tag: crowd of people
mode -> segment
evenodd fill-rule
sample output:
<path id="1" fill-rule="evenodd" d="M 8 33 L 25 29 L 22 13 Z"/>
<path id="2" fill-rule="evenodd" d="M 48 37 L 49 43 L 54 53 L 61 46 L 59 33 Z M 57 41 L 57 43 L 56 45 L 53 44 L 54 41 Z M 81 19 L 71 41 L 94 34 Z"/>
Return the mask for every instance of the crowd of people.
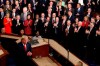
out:
<path id="1" fill-rule="evenodd" d="M 54 39 L 60 43 L 67 49 L 68 49 L 73 52 L 78 52 L 76 53 L 80 55 L 81 56 L 85 55 L 80 53 L 83 52 L 83 48 L 88 48 L 88 52 L 87 54 L 91 60 L 96 60 L 99 58 L 99 54 L 98 56 L 100 45 L 99 46 L 100 40 L 100 10 L 99 8 L 100 4 L 100 0 L 67 0 L 66 2 L 62 0 L 57 1 L 55 0 L 1 0 L 0 7 L 0 16 L 1 14 L 0 23 L 0 27 L 1 33 L 10 34 L 12 34 L 34 36 L 36 33 L 38 31 L 42 37 L 50 38 Z M 95 50 L 97 54 L 92 54 L 94 53 L 94 49 Z M 93 57 L 95 56 L 96 58 Z"/>

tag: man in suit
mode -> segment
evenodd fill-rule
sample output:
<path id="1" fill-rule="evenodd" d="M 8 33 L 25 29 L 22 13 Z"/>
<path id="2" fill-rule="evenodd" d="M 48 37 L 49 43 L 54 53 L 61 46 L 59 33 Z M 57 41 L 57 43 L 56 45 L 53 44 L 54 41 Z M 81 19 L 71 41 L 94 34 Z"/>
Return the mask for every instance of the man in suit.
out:
<path id="1" fill-rule="evenodd" d="M 89 19 L 90 21 L 93 16 L 92 9 L 90 8 L 88 8 L 86 13 L 85 16 L 87 16 Z"/>
<path id="2" fill-rule="evenodd" d="M 5 14 L 3 8 L 4 7 L 0 7 L 0 31 L 3 26 L 3 19 Z"/>
<path id="3" fill-rule="evenodd" d="M 23 22 L 27 19 L 27 15 L 30 14 L 27 10 L 27 7 L 25 7 L 24 6 L 23 11 L 21 14 L 21 18 Z"/>
<path id="4" fill-rule="evenodd" d="M 65 27 L 65 41 L 64 42 L 67 43 L 65 44 L 65 48 L 67 48 L 68 50 L 72 50 L 74 46 L 73 45 L 72 43 L 73 34 L 74 34 L 74 28 L 72 27 L 72 25 L 71 25 L 71 21 L 69 20 L 67 22 Z M 67 45 L 66 45 L 67 44 Z"/>
<path id="5" fill-rule="evenodd" d="M 10 12 L 11 14 L 12 6 L 10 4 L 9 0 L 6 0 L 6 4 L 4 6 L 4 11 L 6 12 Z"/>
<path id="6" fill-rule="evenodd" d="M 32 56 L 31 48 L 31 44 L 29 43 L 28 42 L 28 38 L 29 37 L 25 36 L 21 39 L 21 42 L 17 45 L 19 46 L 21 50 L 26 51 L 24 52 L 28 55 L 26 56 L 30 56 L 28 57 Z"/>
<path id="7" fill-rule="evenodd" d="M 84 53 L 83 50 L 84 52 L 83 46 L 84 48 L 84 42 L 85 36 L 84 38 L 85 32 L 85 30 L 82 26 L 82 22 L 80 20 L 78 23 L 78 26 L 74 28 L 74 43 L 75 41 L 74 45 L 75 43 L 74 47 L 75 45 L 75 50 L 76 54 L 80 57 L 83 57 Z M 78 53 L 77 54 L 77 52 L 78 52 Z"/>
<path id="8" fill-rule="evenodd" d="M 72 4 L 70 3 L 68 3 L 66 11 L 67 14 L 70 10 L 74 15 L 74 8 L 72 8 Z"/>
<path id="9" fill-rule="evenodd" d="M 76 17 L 78 17 L 82 22 L 83 18 L 83 15 L 84 11 L 83 13 L 83 8 L 79 2 L 77 5 L 77 7 L 75 13 Z"/>
<path id="10" fill-rule="evenodd" d="M 68 21 L 69 19 L 72 23 L 73 24 L 74 23 L 74 19 L 73 12 L 72 11 L 68 11 Z"/>
<path id="11" fill-rule="evenodd" d="M 100 15 L 96 15 L 96 20 L 95 25 L 96 29 L 98 29 L 100 25 Z"/>
<path id="12" fill-rule="evenodd" d="M 93 0 L 95 4 L 95 8 L 96 12 L 100 12 L 100 8 L 99 10 L 100 6 L 100 0 Z"/>
<path id="13" fill-rule="evenodd" d="M 18 15 L 17 14 L 16 19 L 14 19 L 12 23 L 13 25 L 12 24 L 13 33 L 18 34 L 20 34 L 20 32 L 23 28 L 23 23 L 21 19 L 20 20 L 20 15 Z"/>
<path id="14" fill-rule="evenodd" d="M 95 39 L 96 33 L 96 29 L 94 25 L 95 24 L 91 22 L 89 26 L 86 30 L 85 32 L 87 36 L 88 45 L 87 43 L 88 51 L 88 58 L 92 59 L 93 61 L 95 57 L 94 56 L 95 44 L 96 46 Z"/>

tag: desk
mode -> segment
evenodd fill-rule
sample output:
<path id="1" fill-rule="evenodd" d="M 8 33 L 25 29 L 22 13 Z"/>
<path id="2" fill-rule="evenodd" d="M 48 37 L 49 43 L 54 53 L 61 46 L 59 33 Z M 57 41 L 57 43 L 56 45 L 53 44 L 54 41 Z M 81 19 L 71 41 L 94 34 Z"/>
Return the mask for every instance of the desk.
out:
<path id="1" fill-rule="evenodd" d="M 6 58 L 8 54 L 8 53 L 0 44 L 0 52 L 1 50 L 0 59 L 0 66 L 6 66 L 6 63 L 7 59 Z"/>
<path id="2" fill-rule="evenodd" d="M 49 55 L 49 44 L 46 42 L 42 40 L 44 39 L 40 39 L 38 40 L 39 44 L 33 45 L 32 46 L 32 56 L 33 60 L 37 65 L 38 66 L 63 66 L 58 62 L 54 59 L 54 58 Z M 40 59 L 39 57 L 40 55 Z"/>
<path id="3" fill-rule="evenodd" d="M 41 39 L 37 41 L 39 42 L 39 44 L 33 45 L 32 46 L 32 58 L 35 58 L 37 56 L 45 57 L 49 55 L 49 44 L 45 42 Z"/>

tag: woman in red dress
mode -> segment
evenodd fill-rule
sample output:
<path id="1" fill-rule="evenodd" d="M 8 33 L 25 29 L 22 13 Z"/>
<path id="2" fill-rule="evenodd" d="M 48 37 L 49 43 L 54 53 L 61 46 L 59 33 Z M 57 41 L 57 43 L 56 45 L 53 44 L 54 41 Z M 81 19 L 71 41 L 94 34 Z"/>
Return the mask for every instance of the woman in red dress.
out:
<path id="1" fill-rule="evenodd" d="M 82 21 L 82 26 L 85 28 L 87 28 L 90 22 L 89 23 L 89 18 L 86 16 L 85 15 L 83 22 Z"/>
<path id="2" fill-rule="evenodd" d="M 31 35 L 32 33 L 32 24 L 33 22 L 31 18 L 31 17 L 30 13 L 28 16 L 27 14 L 27 20 L 24 21 L 24 31 L 26 35 Z"/>
<path id="3" fill-rule="evenodd" d="M 12 24 L 12 19 L 10 18 L 10 14 L 8 12 L 4 18 L 3 23 L 5 30 L 6 35 L 7 34 L 11 34 L 12 32 L 12 28 L 11 30 Z"/>

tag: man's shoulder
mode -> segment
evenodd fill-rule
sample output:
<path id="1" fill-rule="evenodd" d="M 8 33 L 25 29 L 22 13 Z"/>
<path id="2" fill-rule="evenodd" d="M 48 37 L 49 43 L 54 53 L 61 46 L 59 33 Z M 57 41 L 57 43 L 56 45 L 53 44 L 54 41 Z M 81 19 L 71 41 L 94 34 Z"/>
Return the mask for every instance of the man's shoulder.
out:
<path id="1" fill-rule="evenodd" d="M 18 46 L 22 46 L 23 45 L 21 41 L 19 44 L 18 42 Z"/>

